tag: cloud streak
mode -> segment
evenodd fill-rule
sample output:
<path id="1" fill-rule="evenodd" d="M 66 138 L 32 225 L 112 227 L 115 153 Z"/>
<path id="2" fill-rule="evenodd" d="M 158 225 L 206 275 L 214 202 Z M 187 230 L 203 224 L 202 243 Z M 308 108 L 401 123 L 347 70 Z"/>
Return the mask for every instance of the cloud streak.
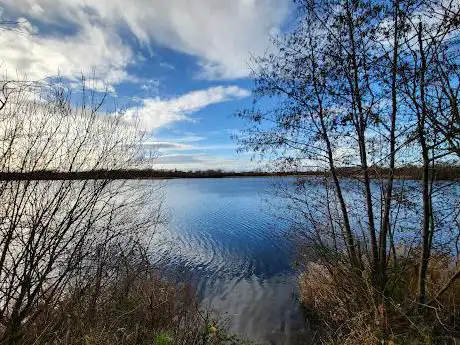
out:
<path id="1" fill-rule="evenodd" d="M 218 86 L 202 90 L 196 90 L 174 98 L 164 99 L 159 97 L 143 99 L 139 107 L 129 108 L 126 112 L 126 116 L 129 122 L 137 122 L 144 129 L 150 131 L 167 126 L 173 123 L 183 121 L 195 121 L 190 115 L 210 105 L 232 100 L 240 99 L 251 95 L 248 90 L 235 86 Z"/>
<path id="2" fill-rule="evenodd" d="M 161 156 L 155 161 L 155 167 L 159 168 L 168 169 L 192 170 L 223 169 L 229 171 L 243 171 L 256 169 L 258 165 L 250 160 L 235 156 L 226 157 L 204 154 L 196 155 L 198 154 L 173 154 Z"/>

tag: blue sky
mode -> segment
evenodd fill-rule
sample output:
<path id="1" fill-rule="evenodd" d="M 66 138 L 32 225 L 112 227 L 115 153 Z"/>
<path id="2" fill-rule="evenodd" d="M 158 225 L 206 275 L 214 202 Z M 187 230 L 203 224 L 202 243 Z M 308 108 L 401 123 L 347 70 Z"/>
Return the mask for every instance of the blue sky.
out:
<path id="1" fill-rule="evenodd" d="M 291 0 L 28 0 L 1 0 L 1 20 L 19 21 L 20 32 L 0 31 L 0 69 L 9 76 L 26 77 L 30 79 L 43 79 L 59 75 L 71 84 L 77 82 L 82 73 L 94 76 L 93 84 L 96 89 L 108 89 L 117 102 L 127 107 L 127 116 L 137 118 L 148 133 L 148 141 L 160 147 L 160 156 L 156 163 L 158 167 L 185 169 L 221 168 L 226 169 L 248 169 L 256 167 L 249 160 L 249 156 L 235 153 L 236 145 L 229 137 L 244 125 L 233 115 L 236 110 L 251 105 L 250 55 L 260 55 L 270 49 L 269 37 L 280 32 L 286 23 L 291 10 Z"/>

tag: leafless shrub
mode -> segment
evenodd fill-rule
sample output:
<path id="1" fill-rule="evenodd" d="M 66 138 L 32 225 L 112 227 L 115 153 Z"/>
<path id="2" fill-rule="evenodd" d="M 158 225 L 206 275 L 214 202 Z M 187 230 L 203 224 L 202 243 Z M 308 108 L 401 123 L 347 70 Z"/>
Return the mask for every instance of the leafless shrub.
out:
<path id="1" fill-rule="evenodd" d="M 0 342 L 9 344 L 20 343 L 26 329 L 46 312 L 52 310 L 69 297 L 69 286 L 77 281 L 92 276 L 95 262 L 104 257 L 105 265 L 110 261 L 109 252 L 117 249 L 118 256 L 129 251 L 134 244 L 142 240 L 147 241 L 161 221 L 162 196 L 154 182 L 149 188 L 122 181 L 96 180 L 72 181 L 1 181 L 0 186 L 0 219 Z M 121 112 L 104 110 L 105 94 L 99 97 L 96 92 L 88 90 L 84 82 L 81 90 L 75 94 L 60 84 L 44 84 L 4 81 L 2 105 L 0 112 L 0 166 L 4 172 L 26 172 L 53 170 L 66 172 L 101 169 L 114 169 L 138 164 L 143 157 L 142 136 L 134 124 L 125 123 Z"/>

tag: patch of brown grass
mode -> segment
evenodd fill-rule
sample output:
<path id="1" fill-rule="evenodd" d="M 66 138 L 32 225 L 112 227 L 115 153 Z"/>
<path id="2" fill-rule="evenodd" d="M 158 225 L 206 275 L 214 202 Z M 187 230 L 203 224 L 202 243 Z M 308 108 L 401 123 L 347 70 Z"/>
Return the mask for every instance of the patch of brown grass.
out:
<path id="1" fill-rule="evenodd" d="M 436 295 L 457 269 L 453 257 L 443 254 L 435 254 L 430 258 L 428 281 L 429 303 L 425 305 L 417 304 L 417 277 L 418 271 L 417 256 L 407 257 L 397 263 L 390 263 L 388 271 L 388 282 L 384 297 L 380 298 L 372 289 L 369 278 L 369 272 L 355 272 L 340 264 L 332 267 L 319 263 L 309 262 L 299 278 L 300 295 L 302 303 L 309 314 L 311 321 L 319 332 L 324 343 L 339 344 L 379 344 L 383 342 L 387 344 L 455 344 L 454 339 L 460 340 L 460 281 L 456 281 L 440 296 Z"/>
<path id="2" fill-rule="evenodd" d="M 37 308 L 37 317 L 29 319 L 21 328 L 21 338 L 16 341 L 15 345 L 122 345 L 199 345 L 244 344 L 239 339 L 226 333 L 225 328 L 218 317 L 199 309 L 194 289 L 188 284 L 166 279 L 152 267 L 144 268 L 140 270 L 130 270 L 126 273 L 117 272 L 118 276 L 103 279 L 98 282 L 93 276 L 88 280 L 88 284 L 75 284 L 58 300 L 51 299 Z"/>
<path id="3" fill-rule="evenodd" d="M 171 336 L 171 344 L 199 344 L 206 335 L 206 323 L 210 321 L 203 316 L 197 308 L 193 290 L 185 284 L 174 285 L 162 279 L 155 272 L 133 280 L 123 279 L 103 287 L 95 299 L 93 288 L 83 291 L 74 290 L 52 308 L 42 311 L 37 319 L 28 325 L 24 332 L 23 344 L 61 344 L 65 345 L 82 344 L 86 345 L 119 344 L 138 344 L 152 345 L 157 335 L 162 332 L 168 332 Z"/>

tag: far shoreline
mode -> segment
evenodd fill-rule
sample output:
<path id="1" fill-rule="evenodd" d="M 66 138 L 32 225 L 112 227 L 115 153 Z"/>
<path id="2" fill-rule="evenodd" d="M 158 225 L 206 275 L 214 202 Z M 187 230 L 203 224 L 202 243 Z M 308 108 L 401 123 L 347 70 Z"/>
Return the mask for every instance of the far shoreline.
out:
<path id="1" fill-rule="evenodd" d="M 50 180 L 158 180 L 181 179 L 222 178 L 263 177 L 323 177 L 327 174 L 322 171 L 280 171 L 274 172 L 250 171 L 197 170 L 193 171 L 169 170 L 141 169 L 111 170 L 101 170 L 77 171 L 61 171 L 41 170 L 25 172 L 15 171 L 11 172 L 0 172 L 0 181 L 7 181 Z M 431 172 L 438 180 L 453 181 L 460 180 L 460 166 L 452 165 L 441 165 L 433 168 Z M 394 178 L 405 180 L 418 180 L 422 178 L 422 171 L 421 167 L 413 166 L 398 167 L 394 171 Z M 337 169 L 337 174 L 341 177 L 347 177 L 357 179 L 361 178 L 360 169 L 353 167 L 341 167 Z M 390 174 L 390 170 L 378 167 L 371 167 L 369 171 L 372 179 L 387 179 Z"/>

